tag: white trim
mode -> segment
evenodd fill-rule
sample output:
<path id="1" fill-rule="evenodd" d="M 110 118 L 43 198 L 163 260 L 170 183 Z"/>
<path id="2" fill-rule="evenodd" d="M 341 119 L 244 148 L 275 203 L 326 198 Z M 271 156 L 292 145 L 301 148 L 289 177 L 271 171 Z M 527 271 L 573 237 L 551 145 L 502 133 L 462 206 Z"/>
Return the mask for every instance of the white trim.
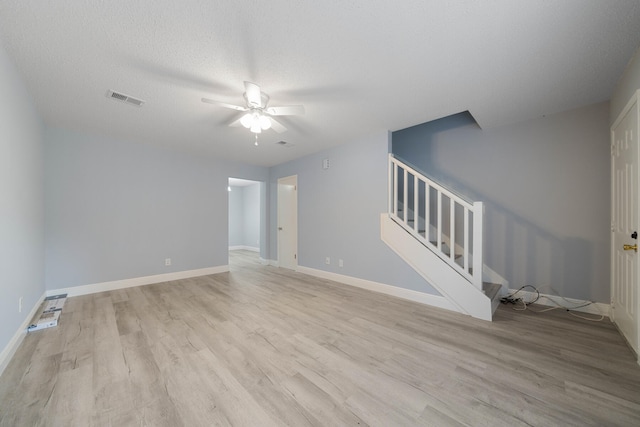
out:
<path id="1" fill-rule="evenodd" d="M 557 305 L 565 307 L 580 306 L 591 302 L 588 306 L 572 309 L 570 310 L 597 315 L 603 315 L 608 317 L 610 314 L 610 304 L 593 302 L 579 299 L 566 298 L 559 296 L 540 293 L 540 299 L 535 303 L 545 306 L 554 307 L 558 307 L 559 310 L 564 310 Z M 518 296 L 522 296 L 527 302 L 535 299 L 537 294 L 533 292 L 521 290 L 518 294 Z M 509 296 L 518 290 L 510 289 Z"/>
<path id="2" fill-rule="evenodd" d="M 229 246 L 228 250 L 230 251 L 239 250 L 246 250 L 255 252 L 259 252 L 261 250 L 257 247 L 248 246 L 242 245 L 238 245 L 234 246 Z"/>
<path id="3" fill-rule="evenodd" d="M 191 270 L 182 271 L 142 277 L 119 280 L 79 286 L 65 288 L 47 291 L 45 295 L 49 296 L 64 293 L 71 297 L 121 289 L 158 283 L 220 273 L 229 271 L 229 265 L 227 265 Z"/>
<path id="4" fill-rule="evenodd" d="M 610 128 L 611 131 L 617 127 L 632 107 L 635 102 L 640 98 L 640 89 L 639 89 L 635 91 L 634 91 L 631 97 L 628 102 L 618 116 L 611 127 Z"/>
<path id="5" fill-rule="evenodd" d="M 475 318 L 492 321 L 492 301 L 479 289 L 474 286 L 456 270 L 446 267 L 443 263 L 443 258 L 427 248 L 413 236 L 405 231 L 406 229 L 392 219 L 386 214 L 381 214 L 381 238 L 384 243 L 418 273 L 454 307 L 456 311 L 470 315 Z"/>
<path id="6" fill-rule="evenodd" d="M 490 283 L 499 284 L 503 286 L 500 291 L 501 295 L 505 295 L 509 288 L 509 282 L 503 277 L 498 273 L 485 264 L 483 266 L 483 281 Z"/>
<path id="7" fill-rule="evenodd" d="M 12 338 L 0 354 L 0 375 L 1 375 L 11 360 L 20 345 L 26 336 L 27 329 L 32 319 L 33 319 L 45 298 L 46 293 L 43 293 L 18 329 Z"/>
<path id="8" fill-rule="evenodd" d="M 408 300 L 435 307 L 458 312 L 458 311 L 444 296 L 430 294 L 372 281 L 311 268 L 302 266 L 298 266 L 297 271 L 301 273 L 337 282 L 367 290 L 392 296 Z"/>

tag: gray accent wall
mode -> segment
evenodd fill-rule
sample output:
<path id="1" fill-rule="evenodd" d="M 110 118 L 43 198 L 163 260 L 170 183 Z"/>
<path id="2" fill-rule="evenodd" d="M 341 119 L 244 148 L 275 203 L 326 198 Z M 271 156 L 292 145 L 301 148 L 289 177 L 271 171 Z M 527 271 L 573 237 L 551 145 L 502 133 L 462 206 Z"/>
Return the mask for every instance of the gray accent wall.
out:
<path id="1" fill-rule="evenodd" d="M 387 211 L 387 168 L 389 148 L 389 133 L 381 132 L 363 140 L 355 141 L 271 168 L 270 175 L 270 258 L 277 260 L 277 182 L 279 178 L 298 175 L 298 264 L 307 267 L 437 295 L 437 291 L 433 288 L 380 240 L 380 214 Z M 322 168 L 323 159 L 329 159 L 330 167 L 326 170 Z M 338 259 L 343 259 L 345 267 L 338 267 Z M 325 265 L 325 257 L 330 257 L 331 265 Z"/>
<path id="2" fill-rule="evenodd" d="M 482 130 L 467 112 L 393 133 L 393 152 L 455 190 L 472 198 L 486 203 L 485 263 L 508 280 L 512 289 L 531 284 L 547 294 L 609 303 L 610 245 L 610 184 L 609 103 L 605 102 L 583 108 L 491 130 Z"/>
<path id="3" fill-rule="evenodd" d="M 267 181 L 267 168 L 220 161 L 209 157 L 164 149 L 141 143 L 86 133 L 51 128 L 47 132 L 46 159 L 46 289 L 57 289 L 153 275 L 228 265 L 228 176 Z M 165 266 L 165 258 L 171 258 L 172 266 Z"/>
<path id="4" fill-rule="evenodd" d="M 43 163 L 44 153 L 43 136 L 44 126 L 20 76 L 2 46 L 0 48 L 0 131 L 0 353 L 5 349 L 21 325 L 44 293 L 44 224 Z M 18 309 L 19 297 L 23 298 L 22 313 Z"/>

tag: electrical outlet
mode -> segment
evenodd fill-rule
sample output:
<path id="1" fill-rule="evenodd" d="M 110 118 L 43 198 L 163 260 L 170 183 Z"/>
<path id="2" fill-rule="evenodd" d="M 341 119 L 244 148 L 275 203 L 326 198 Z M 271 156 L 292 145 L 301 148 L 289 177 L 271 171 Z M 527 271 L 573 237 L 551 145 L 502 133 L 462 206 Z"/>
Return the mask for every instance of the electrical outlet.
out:
<path id="1" fill-rule="evenodd" d="M 22 312 L 23 304 L 23 297 L 20 297 L 18 303 L 18 313 L 21 313 Z"/>
<path id="2" fill-rule="evenodd" d="M 325 263 L 326 265 L 330 265 L 330 257 L 326 257 L 325 259 Z"/>
<path id="3" fill-rule="evenodd" d="M 171 264 L 171 258 L 166 258 L 165 261 L 165 266 L 170 266 Z"/>
<path id="4" fill-rule="evenodd" d="M 339 259 L 339 264 L 338 264 L 340 268 L 341 266 L 341 269 L 344 265 L 344 263 L 342 259 Z"/>

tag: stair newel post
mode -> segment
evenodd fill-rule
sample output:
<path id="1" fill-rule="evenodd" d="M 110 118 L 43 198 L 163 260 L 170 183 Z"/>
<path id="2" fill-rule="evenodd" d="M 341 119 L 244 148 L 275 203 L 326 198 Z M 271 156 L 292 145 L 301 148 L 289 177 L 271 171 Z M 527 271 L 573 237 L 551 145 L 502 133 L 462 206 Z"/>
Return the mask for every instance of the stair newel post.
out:
<path id="1" fill-rule="evenodd" d="M 456 240 L 455 229 L 455 200 L 450 196 L 450 216 L 450 230 L 449 234 L 450 238 L 449 246 L 450 258 L 453 262 L 455 259 L 455 244 Z"/>
<path id="2" fill-rule="evenodd" d="M 443 206 L 442 199 L 442 193 L 438 188 L 437 193 L 437 231 L 436 229 L 437 235 L 437 246 L 438 250 L 442 251 L 442 204 Z"/>
<path id="3" fill-rule="evenodd" d="M 408 219 L 408 171 L 406 167 L 404 167 L 403 170 L 403 216 L 404 224 L 407 225 Z"/>
<path id="4" fill-rule="evenodd" d="M 397 167 L 395 162 L 391 154 L 389 156 L 389 167 L 388 171 L 389 175 L 388 189 L 389 201 L 388 210 L 389 208 L 389 214 L 397 215 L 397 197 L 395 196 L 396 192 L 397 182 Z"/>
<path id="5" fill-rule="evenodd" d="M 469 261 L 471 250 L 469 246 L 470 242 L 469 233 L 470 235 L 469 226 L 469 220 L 470 212 L 468 207 L 464 205 L 463 209 L 464 221 L 464 228 L 463 235 L 464 241 L 463 246 L 464 244 L 463 253 L 463 268 L 465 272 L 469 273 Z"/>
<path id="6" fill-rule="evenodd" d="M 414 223 L 414 231 L 419 234 L 419 207 L 418 209 L 419 203 L 419 179 L 417 174 L 414 174 L 414 207 L 413 211 L 414 211 L 413 215 Z"/>
<path id="7" fill-rule="evenodd" d="M 429 183 L 425 180 L 425 241 L 430 243 L 430 226 L 431 222 L 430 213 L 430 207 L 431 187 Z"/>
<path id="8" fill-rule="evenodd" d="M 473 273 L 472 277 L 473 283 L 478 289 L 482 290 L 483 286 L 483 282 L 482 278 L 483 274 L 483 228 L 484 206 L 484 202 L 474 202 L 473 205 Z"/>

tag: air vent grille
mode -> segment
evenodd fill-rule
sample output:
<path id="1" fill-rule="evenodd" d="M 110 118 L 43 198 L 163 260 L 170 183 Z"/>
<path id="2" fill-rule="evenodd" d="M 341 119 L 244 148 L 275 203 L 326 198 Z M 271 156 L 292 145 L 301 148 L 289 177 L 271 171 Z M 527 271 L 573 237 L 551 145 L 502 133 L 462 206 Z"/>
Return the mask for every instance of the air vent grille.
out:
<path id="1" fill-rule="evenodd" d="M 275 143 L 275 144 L 280 146 L 289 148 L 294 146 L 295 144 L 282 140 Z"/>
<path id="2" fill-rule="evenodd" d="M 130 104 L 139 107 L 143 105 L 145 101 L 132 97 L 128 95 L 113 91 L 114 90 L 108 90 L 106 96 L 109 98 Z"/>

